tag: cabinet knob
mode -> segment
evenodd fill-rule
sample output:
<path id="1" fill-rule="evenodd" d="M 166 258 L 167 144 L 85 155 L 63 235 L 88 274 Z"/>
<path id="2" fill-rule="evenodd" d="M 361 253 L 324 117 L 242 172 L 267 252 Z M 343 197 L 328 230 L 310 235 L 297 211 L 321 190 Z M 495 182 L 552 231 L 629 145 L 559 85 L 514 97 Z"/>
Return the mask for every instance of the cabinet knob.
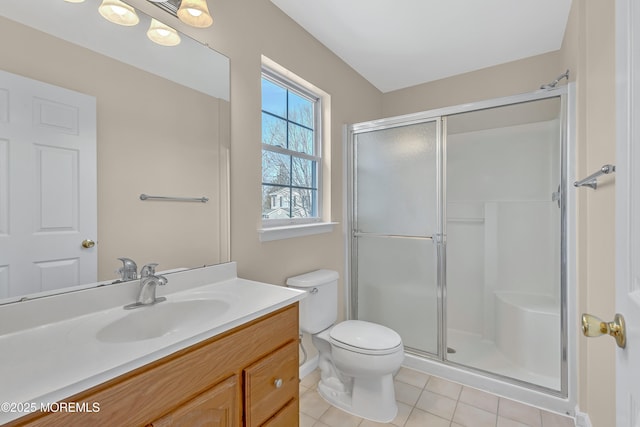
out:
<path id="1" fill-rule="evenodd" d="M 280 378 L 276 378 L 274 382 L 274 386 L 277 388 L 281 388 L 283 384 L 283 380 Z"/>

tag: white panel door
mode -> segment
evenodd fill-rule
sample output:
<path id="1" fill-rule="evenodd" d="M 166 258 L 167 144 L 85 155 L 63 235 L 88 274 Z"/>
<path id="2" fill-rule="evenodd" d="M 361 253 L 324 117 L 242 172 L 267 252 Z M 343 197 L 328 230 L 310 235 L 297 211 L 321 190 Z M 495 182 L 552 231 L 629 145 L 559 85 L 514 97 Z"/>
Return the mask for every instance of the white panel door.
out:
<path id="1" fill-rule="evenodd" d="M 627 333 L 626 348 L 617 350 L 616 365 L 616 426 L 625 427 L 640 427 L 640 65 L 640 4 L 635 0 L 617 0 L 616 5 L 616 63 L 617 85 L 616 102 L 617 116 L 616 137 L 617 141 L 616 164 L 616 310 L 625 317 Z"/>
<path id="2" fill-rule="evenodd" d="M 93 97 L 6 72 L 0 70 L 0 299 L 97 281 L 97 247 L 85 248 L 81 245 L 84 240 L 96 240 L 97 231 L 96 162 L 96 101 Z"/>

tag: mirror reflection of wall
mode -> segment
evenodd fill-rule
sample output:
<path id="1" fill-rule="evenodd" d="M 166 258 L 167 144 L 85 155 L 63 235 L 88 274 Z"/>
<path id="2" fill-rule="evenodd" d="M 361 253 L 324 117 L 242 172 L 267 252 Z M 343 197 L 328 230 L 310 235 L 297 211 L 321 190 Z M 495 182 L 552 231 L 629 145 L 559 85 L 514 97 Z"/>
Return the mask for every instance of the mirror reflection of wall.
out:
<path id="1" fill-rule="evenodd" d="M 14 40 L 20 43 L 3 43 L 0 47 L 0 70 L 96 97 L 97 181 L 97 236 L 93 237 L 98 255 L 97 281 L 115 280 L 121 257 L 132 258 L 140 265 L 157 261 L 159 270 L 196 267 L 228 261 L 227 169 L 228 143 L 228 61 L 223 56 L 227 69 L 223 76 L 221 97 L 215 97 L 63 40 L 4 17 L 0 17 L 0 36 L 4 40 Z M 208 197 L 208 203 L 140 201 L 141 193 L 163 196 Z M 156 46 L 147 39 L 149 49 L 156 56 L 156 49 L 176 49 L 172 47 Z M 182 46 L 186 39 L 213 55 L 222 56 L 184 36 Z M 15 300 L 22 294 L 14 290 L 9 300 Z M 113 31 L 120 31 L 122 27 L 107 23 Z M 20 0 L 8 0 L 0 11 L 9 3 L 20 4 Z M 46 1 L 72 7 L 71 3 Z M 209 79 L 216 79 L 214 72 L 209 72 Z M 78 235 L 77 244 L 87 237 Z M 182 67 L 198 67 L 194 62 Z M 7 165 L 10 170 L 13 166 L 9 157 Z M 72 25 L 68 21 L 59 25 Z"/>

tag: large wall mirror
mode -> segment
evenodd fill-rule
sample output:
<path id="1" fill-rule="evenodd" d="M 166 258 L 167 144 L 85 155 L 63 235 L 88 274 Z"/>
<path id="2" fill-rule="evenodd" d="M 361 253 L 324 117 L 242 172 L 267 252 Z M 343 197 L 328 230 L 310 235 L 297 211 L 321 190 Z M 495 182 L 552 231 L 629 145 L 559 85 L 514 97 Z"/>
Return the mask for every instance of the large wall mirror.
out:
<path id="1" fill-rule="evenodd" d="M 137 264 L 158 263 L 158 271 L 200 267 L 229 261 L 228 172 L 229 134 L 229 60 L 221 54 L 182 34 L 179 45 L 170 47 L 156 45 L 145 36 L 152 18 L 139 11 L 140 24 L 129 28 L 108 22 L 98 14 L 99 0 L 72 3 L 61 0 L 1 0 L 0 11 L 0 78 L 0 279 L 0 304 L 111 282 L 117 280 L 121 257 L 133 259 Z M 87 135 L 94 145 L 94 159 L 78 154 L 81 150 L 63 144 Z M 204 198 L 208 201 L 141 200 L 140 195 L 183 198 Z M 87 100 L 87 110 L 67 100 L 66 96 Z M 176 19 L 166 12 L 156 7 L 155 18 Z M 93 230 L 83 228 L 86 216 L 95 223 Z M 93 273 L 83 273 L 84 264 L 93 263 Z M 23 135 L 20 119 L 33 130 Z M 87 130 L 82 123 L 88 117 Z M 89 253 L 89 262 L 81 261 Z"/>

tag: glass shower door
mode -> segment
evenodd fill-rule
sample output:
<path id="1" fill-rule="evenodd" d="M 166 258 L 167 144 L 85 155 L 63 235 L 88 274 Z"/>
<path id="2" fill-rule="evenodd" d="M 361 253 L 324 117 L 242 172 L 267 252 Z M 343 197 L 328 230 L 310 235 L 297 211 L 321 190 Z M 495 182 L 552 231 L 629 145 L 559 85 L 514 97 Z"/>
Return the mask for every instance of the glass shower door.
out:
<path id="1" fill-rule="evenodd" d="M 422 353 L 438 354 L 439 343 L 438 266 L 438 245 L 435 240 L 439 227 L 439 160 L 440 156 L 439 121 L 432 120 L 415 124 L 379 129 L 360 129 L 354 132 L 351 149 L 353 165 L 352 260 L 351 310 L 353 318 L 375 322 L 394 329 L 401 335 L 405 348 Z"/>
<path id="2" fill-rule="evenodd" d="M 447 345 L 453 350 L 446 356 L 448 361 L 493 374 L 561 392 L 563 359 L 562 292 L 563 286 L 561 256 L 563 207 L 562 134 L 562 106 L 560 96 L 453 115 L 446 118 L 446 290 Z"/>

